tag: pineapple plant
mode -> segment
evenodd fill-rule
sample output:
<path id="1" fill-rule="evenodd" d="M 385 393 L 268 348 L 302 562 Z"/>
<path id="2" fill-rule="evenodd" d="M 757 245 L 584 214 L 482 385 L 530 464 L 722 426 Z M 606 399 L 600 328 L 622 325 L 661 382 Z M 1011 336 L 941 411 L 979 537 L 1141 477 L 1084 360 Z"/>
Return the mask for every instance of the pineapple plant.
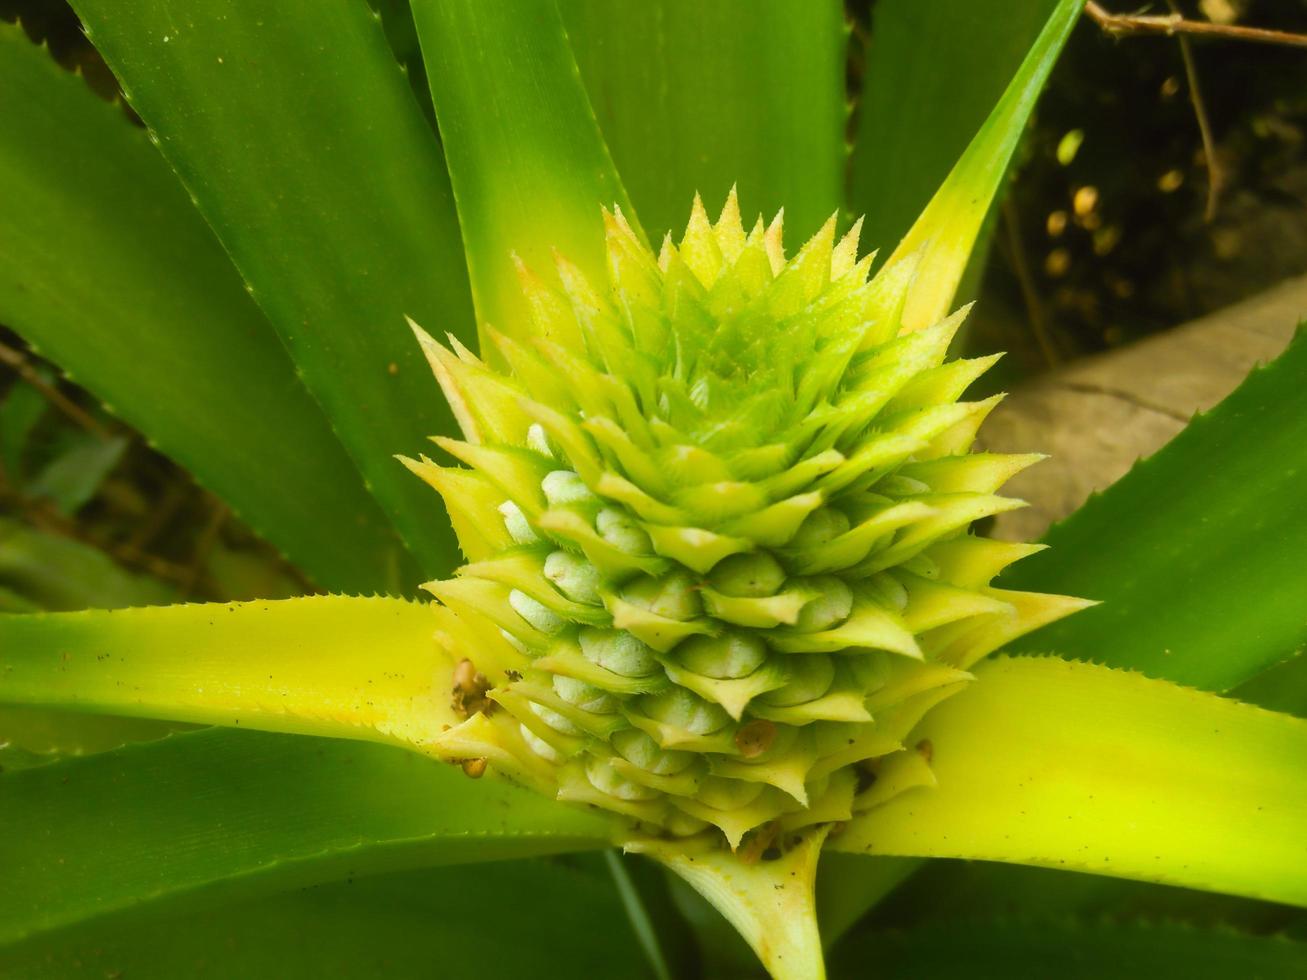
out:
<path id="1" fill-rule="evenodd" d="M 697 198 L 685 234 L 654 257 L 619 211 L 605 213 L 608 283 L 601 289 L 560 256 L 557 290 L 522 268 L 533 345 L 492 332 L 501 373 L 452 338 L 448 348 L 414 326 L 465 437 L 436 443 L 467 468 L 439 466 L 426 457 L 405 462 L 442 495 L 468 562 L 452 578 L 425 586 L 441 602 L 441 644 L 458 671 L 455 710 L 469 719 L 436 738 L 438 750 L 492 767 L 560 798 L 611 810 L 656 836 L 718 838 L 733 851 L 763 852 L 776 838 L 843 821 L 921 779 L 922 755 L 901 748 L 922 713 L 969 682 L 968 668 L 1002 644 L 1077 608 L 1076 600 L 989 588 L 994 575 L 1032 549 L 960 533 L 977 520 L 1017 505 L 994 491 L 1038 456 L 966 453 L 993 400 L 958 402 L 960 394 L 993 358 L 944 361 L 965 310 L 900 337 L 902 311 L 918 258 L 905 256 L 870 279 L 870 257 L 857 256 L 857 225 L 836 243 L 834 217 L 788 261 L 778 218 L 745 231 L 734 192 L 714 224 Z"/>
<path id="2" fill-rule="evenodd" d="M 0 316 L 184 463 L 334 595 L 0 617 L 0 733 L 16 752 L 0 782 L 5 819 L 0 964 L 13 975 L 174 974 L 213 964 L 226 975 L 423 975 L 436 957 L 460 973 L 732 974 L 714 907 L 775 977 L 823 976 L 827 947 L 933 857 L 1035 865 L 1154 883 L 1103 901 L 1180 915 L 1162 884 L 1233 896 L 1214 906 L 1248 933 L 1147 932 L 1178 955 L 1247 953 L 1289 976 L 1302 946 L 1262 937 L 1306 904 L 1307 732 L 1288 683 L 1243 688 L 1301 644 L 1300 512 L 1283 478 L 1301 457 L 1303 413 L 1284 410 L 1306 349 L 1300 341 L 1158 456 L 1049 537 L 1054 548 L 989 540 L 972 525 L 1019 503 L 999 495 L 1005 481 L 1040 457 L 970 451 L 994 399 L 966 399 L 995 356 L 949 358 L 967 312 L 955 292 L 1037 94 L 1078 14 L 1079 2 L 1032 3 L 986 29 L 1028 34 L 1006 89 L 918 219 L 879 262 L 843 209 L 821 224 L 842 160 L 841 14 L 829 5 L 776 5 L 729 37 L 730 4 L 624 10 L 579 2 L 383 4 L 380 21 L 365 5 L 112 3 L 74 3 L 154 145 L 13 30 L 0 35 L 15 138 L 0 161 L 11 183 Z M 695 70 L 761 86 L 776 51 L 802 66 L 799 95 L 724 101 L 717 126 L 738 127 L 737 189 L 684 186 L 656 187 L 694 155 L 630 127 L 653 88 L 623 47 L 670 35 L 717 41 L 681 63 L 675 98 L 695 96 Z M 1095 922 L 1088 901 L 1039 878 L 1020 912 L 1070 908 L 1068 938 L 1104 969 L 1113 932 L 1152 926 Z M 872 925 L 834 947 L 833 972 L 859 972 L 866 949 L 902 949 L 909 976 L 935 932 L 898 939 Z M 109 221 L 73 221 L 66 249 L 97 276 L 42 264 L 57 216 L 118 207 L 134 201 L 135 238 Z M 983 930 L 999 972 L 1037 972 L 1026 925 L 996 920 Z M 1229 551 L 1230 526 L 1269 572 L 1167 585 Z M 85 129 L 114 166 L 69 179 L 78 157 L 49 152 Z M 813 136 L 813 156 L 790 159 L 769 142 L 779 119 Z M 885 0 L 876 25 L 890 37 L 915 8 Z M 500 942 L 498 914 L 514 901 L 520 944 Z M 751 195 L 786 212 L 746 223 Z M 1236 612 L 1237 629 L 1211 622 L 1214 596 Z M 649 239 L 692 202 L 683 234 Z M 156 922 L 173 923 L 174 945 L 142 941 Z M 693 935 L 701 956 L 675 957 L 675 936 Z M 811 237 L 787 254 L 785 223 Z M 164 369 L 143 386 L 139 358 Z M 970 885 L 993 902 L 1005 884 Z"/>

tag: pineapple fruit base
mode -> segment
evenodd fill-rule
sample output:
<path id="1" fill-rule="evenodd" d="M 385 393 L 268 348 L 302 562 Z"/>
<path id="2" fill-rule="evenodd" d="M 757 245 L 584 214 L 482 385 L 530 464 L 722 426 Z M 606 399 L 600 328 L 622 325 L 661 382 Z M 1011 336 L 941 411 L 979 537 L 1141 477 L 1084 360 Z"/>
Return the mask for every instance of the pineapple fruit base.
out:
<path id="1" fill-rule="evenodd" d="M 531 321 L 488 329 L 487 359 L 417 332 L 465 438 L 434 440 L 463 466 L 441 466 L 425 457 L 404 462 L 442 495 L 468 562 L 450 579 L 425 586 L 439 599 L 437 640 L 459 664 L 450 693 L 464 721 L 441 735 L 433 749 L 478 776 L 486 767 L 563 800 L 629 817 L 638 834 L 713 836 L 730 846 L 845 820 L 901 792 L 932 783 L 927 747 L 907 744 L 921 715 L 971 681 L 968 667 L 1007 641 L 1080 606 L 1074 599 L 994 589 L 993 576 L 1036 548 L 972 536 L 972 522 L 1019 505 L 997 493 L 1004 482 L 1040 457 L 969 453 L 977 428 L 998 400 L 959 400 L 995 358 L 945 360 L 965 310 L 919 332 L 900 334 L 900 314 L 914 282 L 914 255 L 869 276 L 874 256 L 858 257 L 858 226 L 836 242 L 834 218 L 790 260 L 784 256 L 780 219 L 744 230 L 734 192 L 713 224 L 697 199 L 684 237 L 653 254 L 618 212 L 606 213 L 607 281 L 593 282 L 562 257 L 551 281 L 520 268 Z"/>

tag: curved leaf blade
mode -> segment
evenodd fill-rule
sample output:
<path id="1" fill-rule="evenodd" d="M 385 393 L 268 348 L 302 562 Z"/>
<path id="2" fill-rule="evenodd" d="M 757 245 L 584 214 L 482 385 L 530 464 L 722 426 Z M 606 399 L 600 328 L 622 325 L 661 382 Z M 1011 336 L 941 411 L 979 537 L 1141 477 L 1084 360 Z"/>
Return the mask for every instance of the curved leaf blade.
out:
<path id="1" fill-rule="evenodd" d="M 1273 710 L 1307 718 L 1307 655 L 1300 651 L 1296 656 L 1287 659 L 1235 689 L 1234 695 L 1242 700 Z"/>
<path id="2" fill-rule="evenodd" d="M 429 435 L 453 432 L 453 420 L 403 319 L 407 315 L 470 341 L 472 321 L 457 225 L 439 147 L 395 61 L 377 18 L 365 4 L 289 0 L 272 4 L 250 0 L 78 0 L 74 5 L 92 38 L 231 257 L 374 494 L 428 575 L 441 574 L 457 562 L 453 535 L 439 502 L 391 456 L 419 453 Z"/>
<path id="3" fill-rule="evenodd" d="M 385 871 L 592 849 L 608 845 L 609 821 L 497 780 L 470 781 L 459 770 L 394 747 L 332 739 L 210 729 L 0 776 L 0 867 L 5 868 L 5 888 L 0 891 L 0 943 L 149 904 L 226 901 Z"/>
<path id="4" fill-rule="evenodd" d="M 1213 411 L 1195 418 L 1172 442 L 1048 533 L 1049 549 L 1021 563 L 1002 577 L 1006 587 L 1061 591 L 1103 600 L 1101 605 L 1017 641 L 1017 649 L 1045 650 L 1130 668 L 1205 689 L 1227 691 L 1307 645 L 1307 564 L 1307 513 L 1299 474 L 1307 470 L 1307 413 L 1300 408 L 1302 379 L 1307 376 L 1307 337 L 1300 334 L 1277 360 L 1257 370 Z"/>
<path id="5" fill-rule="evenodd" d="M 485 3 L 478 0 L 414 0 L 412 6 L 458 207 L 478 319 L 513 337 L 529 331 L 530 318 L 513 257 L 517 256 L 539 274 L 553 269 L 553 250 L 599 280 L 606 269 L 601 207 L 620 206 L 634 226 L 636 219 L 586 97 L 554 0 L 522 0 L 513 4 Z M 437 325 L 414 313 L 414 319 L 429 329 Z"/>
<path id="6" fill-rule="evenodd" d="M 91 607 L 110 608 L 165 603 L 176 597 L 175 588 L 150 577 L 131 573 L 121 568 L 102 552 L 73 539 L 46 533 L 17 522 L 0 518 L 0 586 L 13 591 L 38 609 L 69 610 Z"/>
<path id="7" fill-rule="evenodd" d="M 1183 976 L 1189 980 L 1219 980 L 1239 976 L 1276 980 L 1300 977 L 1307 960 L 1307 945 L 1282 938 L 1247 935 L 1228 929 L 1198 929 L 1173 923 L 1054 920 L 1016 921 L 981 919 L 928 925 L 905 932 L 865 931 L 844 944 L 833 959 L 833 970 L 858 975 L 874 962 L 877 976 L 889 980 L 930 976 L 965 976 L 974 980 L 1006 980 L 1018 976 L 1056 976 L 1064 980 L 1097 980 L 1106 976 L 1122 980 L 1152 980 L 1157 977 Z"/>
<path id="8" fill-rule="evenodd" d="M 430 606 L 398 599 L 315 596 L 288 600 L 182 605 L 127 610 L 0 616 L 0 698 L 11 703 L 177 721 L 390 742 L 420 749 L 443 728 L 460 722 L 449 705 L 449 658 L 435 642 L 436 617 Z"/>
<path id="9" fill-rule="evenodd" d="M 654 238 L 683 229 L 693 195 L 699 192 L 711 208 L 720 205 L 734 184 L 748 209 L 770 215 L 783 208 L 791 240 L 804 241 L 841 205 L 846 152 L 844 142 L 846 33 L 841 5 L 833 0 L 762 4 L 739 0 L 692 4 L 614 3 L 603 0 L 564 0 L 560 5 L 571 44 L 605 138 L 645 226 Z"/>
<path id="10" fill-rule="evenodd" d="M 296 379 L 293 368 L 223 251 L 143 133 L 30 42 L 17 27 L 0 23 L 0 115 L 6 122 L 0 149 L 0 318 L 192 473 L 324 588 L 396 589 L 416 576 L 415 569 L 313 400 Z"/>
<path id="11" fill-rule="evenodd" d="M 1037 650 L 1053 647 L 1075 656 L 1173 679 L 1202 688 L 1231 691 L 1234 698 L 1307 718 L 1307 658 L 1293 653 L 1307 641 L 1307 615 L 1302 614 L 1300 556 L 1307 547 L 1307 526 L 1290 473 L 1302 463 L 1303 418 L 1295 418 L 1298 380 L 1307 369 L 1307 344 L 1300 336 L 1278 362 L 1253 373 L 1236 392 L 1152 457 L 1049 533 L 1050 548 L 1003 575 L 1026 587 L 1073 588 L 1107 602 L 1013 644 Z M 1017 889 L 1007 868 L 958 868 L 938 886 L 955 895 L 962 881 L 971 901 L 1037 914 L 1053 907 L 1081 912 L 1133 905 L 1168 916 L 1195 897 L 1174 889 L 1132 890 L 1125 881 L 1077 880 L 1078 876 L 1025 878 Z"/>
<path id="12" fill-rule="evenodd" d="M 172 980 L 218 965 L 223 974 L 253 980 L 317 980 L 324 977 L 376 980 L 433 975 L 508 980 L 542 975 L 552 968 L 574 975 L 637 980 L 646 976 L 631 934 L 605 884 L 567 868 L 535 861 L 515 861 L 470 868 L 445 868 L 381 875 L 272 896 L 198 914 L 166 916 L 139 923 L 106 922 L 66 930 L 0 951 L 0 972 L 33 980 L 44 978 L 101 980 L 116 975 L 137 980 Z M 496 929 L 511 930 L 512 942 L 496 941 Z"/>
<path id="13" fill-rule="evenodd" d="M 978 669 L 976 683 L 929 713 L 915 733 L 931 745 L 938 787 L 910 791 L 856 820 L 828 846 L 861 853 L 1008 861 L 1173 884 L 1307 906 L 1307 782 L 1307 722 L 1123 671 L 1051 658 L 1016 658 L 997 660 Z"/>

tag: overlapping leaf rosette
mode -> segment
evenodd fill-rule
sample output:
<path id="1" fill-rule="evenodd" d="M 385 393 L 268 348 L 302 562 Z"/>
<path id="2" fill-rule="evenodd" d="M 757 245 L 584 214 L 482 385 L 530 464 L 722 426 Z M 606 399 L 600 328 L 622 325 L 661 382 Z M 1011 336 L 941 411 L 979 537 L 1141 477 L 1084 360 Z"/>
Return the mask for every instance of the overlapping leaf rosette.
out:
<path id="1" fill-rule="evenodd" d="M 858 227 L 836 242 L 834 218 L 788 262 L 783 253 L 780 218 L 745 231 L 733 193 L 715 225 L 697 200 L 684 238 L 653 255 L 619 213 L 606 213 L 607 282 L 593 282 L 560 257 L 555 285 L 522 268 L 532 321 L 509 334 L 486 330 L 494 345 L 484 361 L 451 339 L 449 349 L 418 332 L 465 437 L 435 441 L 467 468 L 407 460 L 444 498 L 468 562 L 451 579 L 426 586 L 440 600 L 438 640 L 460 664 L 450 693 L 465 721 L 443 733 L 433 749 L 479 773 L 484 766 L 562 799 L 623 814 L 645 835 L 722 837 L 731 848 L 851 817 L 906 789 L 931 782 L 929 746 L 911 744 L 910 733 L 924 713 L 971 681 L 968 667 L 1013 638 L 1081 606 L 1075 599 L 994 589 L 991 578 L 1036 547 L 990 540 L 968 533 L 973 522 L 1020 505 L 996 491 L 1039 456 L 969 453 L 977 429 L 998 400 L 958 401 L 994 358 L 944 361 L 965 309 L 926 329 L 901 334 L 900 313 L 914 281 L 914 257 L 892 263 L 869 279 L 873 256 L 857 257 Z"/>

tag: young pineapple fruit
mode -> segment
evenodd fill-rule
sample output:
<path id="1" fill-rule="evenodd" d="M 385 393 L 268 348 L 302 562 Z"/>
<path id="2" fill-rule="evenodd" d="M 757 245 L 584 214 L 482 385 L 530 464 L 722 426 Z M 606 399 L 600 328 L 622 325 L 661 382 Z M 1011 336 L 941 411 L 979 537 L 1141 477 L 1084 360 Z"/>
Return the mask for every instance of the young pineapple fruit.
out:
<path id="1" fill-rule="evenodd" d="M 478 775 L 486 766 L 563 799 L 623 814 L 645 835 L 713 835 L 734 849 L 753 831 L 755 841 L 847 819 L 907 788 L 930 783 L 929 746 L 904 746 L 921 715 L 971 681 L 969 666 L 1011 639 L 1079 607 L 1073 599 L 992 589 L 992 576 L 1036 547 L 970 536 L 972 522 L 1020 505 L 995 493 L 1005 481 L 1040 457 L 967 453 L 977 429 L 997 400 L 957 401 L 994 358 L 944 362 L 965 310 L 921 331 L 900 335 L 900 312 L 913 285 L 915 258 L 897 262 L 868 280 L 872 257 L 857 259 L 857 226 L 836 244 L 834 218 L 788 262 L 782 249 L 781 220 L 744 231 L 734 192 L 714 225 L 697 199 L 684 238 L 653 256 L 619 213 L 606 213 L 607 283 L 593 283 L 563 258 L 556 264 L 561 291 L 521 269 L 532 320 L 509 335 L 486 328 L 493 350 L 484 361 L 451 339 L 449 349 L 417 331 L 466 440 L 434 440 L 468 469 L 405 461 L 443 496 L 468 561 L 453 578 L 426 586 L 440 600 L 438 640 L 457 661 L 453 697 L 466 721 L 444 733 L 434 749 Z"/>

